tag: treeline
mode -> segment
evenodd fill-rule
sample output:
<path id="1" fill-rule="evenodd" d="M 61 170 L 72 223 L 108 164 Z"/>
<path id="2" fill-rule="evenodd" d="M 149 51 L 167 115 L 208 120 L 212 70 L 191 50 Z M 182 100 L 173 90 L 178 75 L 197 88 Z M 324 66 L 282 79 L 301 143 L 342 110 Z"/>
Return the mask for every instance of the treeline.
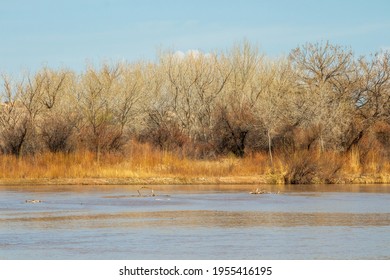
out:
<path id="1" fill-rule="evenodd" d="M 0 119 L 0 150 L 2 154 L 11 154 L 17 156 L 41 153 L 46 151 L 71 153 L 82 150 L 89 150 L 95 152 L 97 160 L 107 152 L 121 152 L 130 141 L 146 142 L 160 149 L 174 152 L 181 156 L 198 159 L 213 158 L 229 154 L 239 157 L 258 152 L 267 153 L 271 165 L 276 154 L 291 155 L 298 151 L 335 152 L 345 153 L 355 148 L 359 150 L 361 161 L 370 150 L 375 149 L 380 157 L 390 160 L 390 52 L 382 52 L 366 57 L 356 57 L 350 49 L 326 43 L 307 44 L 292 50 L 288 57 L 272 59 L 260 53 L 256 47 L 245 41 L 225 52 L 207 54 L 192 52 L 182 55 L 172 52 L 162 53 L 156 63 L 145 62 L 108 64 L 97 67 L 90 66 L 81 74 L 66 70 L 55 70 L 45 68 L 33 75 L 27 75 L 19 80 L 13 80 L 6 75 L 2 76 Z"/>

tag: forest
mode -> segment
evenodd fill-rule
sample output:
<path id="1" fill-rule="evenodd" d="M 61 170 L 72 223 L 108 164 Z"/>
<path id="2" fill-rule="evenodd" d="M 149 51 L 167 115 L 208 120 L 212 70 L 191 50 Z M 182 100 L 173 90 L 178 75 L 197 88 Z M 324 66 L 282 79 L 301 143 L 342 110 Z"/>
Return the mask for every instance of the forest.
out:
<path id="1" fill-rule="evenodd" d="M 249 42 L 243 41 L 227 50 L 213 53 L 161 51 L 155 61 L 104 63 L 98 66 L 89 65 L 80 73 L 67 69 L 52 69 L 45 67 L 33 74 L 28 73 L 15 80 L 4 72 L 0 79 L 0 178 L 160 177 L 184 177 L 267 176 L 272 183 L 296 183 L 390 182 L 390 52 L 384 51 L 364 56 L 356 56 L 351 48 L 335 45 L 329 42 L 307 43 L 292 50 L 289 55 L 276 58 L 269 57 Z"/>

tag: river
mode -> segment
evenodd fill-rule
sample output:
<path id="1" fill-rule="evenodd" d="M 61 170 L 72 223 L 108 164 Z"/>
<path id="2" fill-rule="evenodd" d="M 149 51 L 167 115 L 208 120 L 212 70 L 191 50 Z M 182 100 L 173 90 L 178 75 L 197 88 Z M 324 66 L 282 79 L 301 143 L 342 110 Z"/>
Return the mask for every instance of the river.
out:
<path id="1" fill-rule="evenodd" d="M 138 193 L 139 186 L 0 186 L 0 259 L 74 259 L 106 259 L 110 260 L 131 259 L 296 259 L 390 259 L 390 185 L 356 185 L 258 186 L 267 193 L 256 195 L 250 193 L 254 186 L 152 186 L 155 197 L 150 195 L 152 190 L 145 188 L 140 190 L 142 197 Z M 30 203 L 29 200 L 41 200 L 37 203 Z"/>

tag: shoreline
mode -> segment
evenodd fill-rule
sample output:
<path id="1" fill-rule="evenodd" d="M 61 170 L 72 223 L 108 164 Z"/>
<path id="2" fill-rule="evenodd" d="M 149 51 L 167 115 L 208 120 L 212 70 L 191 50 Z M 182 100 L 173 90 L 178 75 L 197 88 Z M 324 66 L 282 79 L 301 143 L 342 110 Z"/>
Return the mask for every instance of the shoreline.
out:
<path id="1" fill-rule="evenodd" d="M 0 179 L 0 186 L 8 186 L 29 185 L 33 186 L 48 185 L 52 186 L 75 185 L 89 185 L 147 185 L 289 185 L 285 183 L 282 175 L 262 175 L 258 176 L 235 176 L 213 177 L 140 177 L 118 178 L 111 178 L 105 177 L 94 178 L 90 177 L 86 178 L 23 178 L 11 179 L 13 178 Z M 390 184 L 390 175 L 388 176 L 353 176 L 342 178 L 338 178 L 331 182 L 314 181 L 310 184 L 325 184 L 334 185 L 357 184 Z"/>

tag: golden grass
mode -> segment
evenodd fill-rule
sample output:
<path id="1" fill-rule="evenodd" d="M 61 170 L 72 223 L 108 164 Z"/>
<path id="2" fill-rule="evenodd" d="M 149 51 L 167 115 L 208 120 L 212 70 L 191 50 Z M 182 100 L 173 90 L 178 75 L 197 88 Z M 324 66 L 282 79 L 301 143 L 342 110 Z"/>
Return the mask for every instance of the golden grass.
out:
<path id="1" fill-rule="evenodd" d="M 262 163 L 266 160 L 262 155 L 256 155 L 243 159 L 239 159 L 231 157 L 214 160 L 193 160 L 186 158 L 180 158 L 172 153 L 156 150 L 146 144 L 133 143 L 124 153 L 119 154 L 103 154 L 98 164 L 96 160 L 95 154 L 87 151 L 67 154 L 59 153 L 46 153 L 18 158 L 8 155 L 0 155 L 0 178 L 7 179 L 30 178 L 116 178 L 139 177 L 153 177 L 164 176 L 168 177 L 181 176 L 197 177 L 208 176 L 214 177 L 231 176 L 243 176 L 264 173 L 265 169 Z"/>
<path id="2" fill-rule="evenodd" d="M 149 145 L 132 142 L 122 153 L 101 155 L 99 163 L 97 163 L 95 154 L 88 151 L 65 154 L 61 153 L 45 153 L 17 158 L 9 155 L 0 155 L 0 179 L 10 180 L 27 179 L 59 179 L 92 178 L 180 178 L 188 179 L 199 178 L 267 176 L 267 183 L 284 183 L 285 175 L 301 168 L 306 168 L 301 164 L 315 164 L 314 168 L 308 169 L 314 179 L 310 178 L 311 182 L 328 183 L 347 183 L 356 182 L 361 183 L 390 182 L 390 163 L 373 150 L 368 153 L 363 163 L 357 148 L 348 153 L 327 152 L 323 153 L 297 153 L 282 156 L 275 155 L 273 165 L 271 166 L 267 153 L 253 153 L 241 159 L 233 157 L 225 157 L 214 160 L 197 160 L 181 157 L 173 153 L 155 149 Z M 301 159 L 310 157 L 307 162 Z"/>

